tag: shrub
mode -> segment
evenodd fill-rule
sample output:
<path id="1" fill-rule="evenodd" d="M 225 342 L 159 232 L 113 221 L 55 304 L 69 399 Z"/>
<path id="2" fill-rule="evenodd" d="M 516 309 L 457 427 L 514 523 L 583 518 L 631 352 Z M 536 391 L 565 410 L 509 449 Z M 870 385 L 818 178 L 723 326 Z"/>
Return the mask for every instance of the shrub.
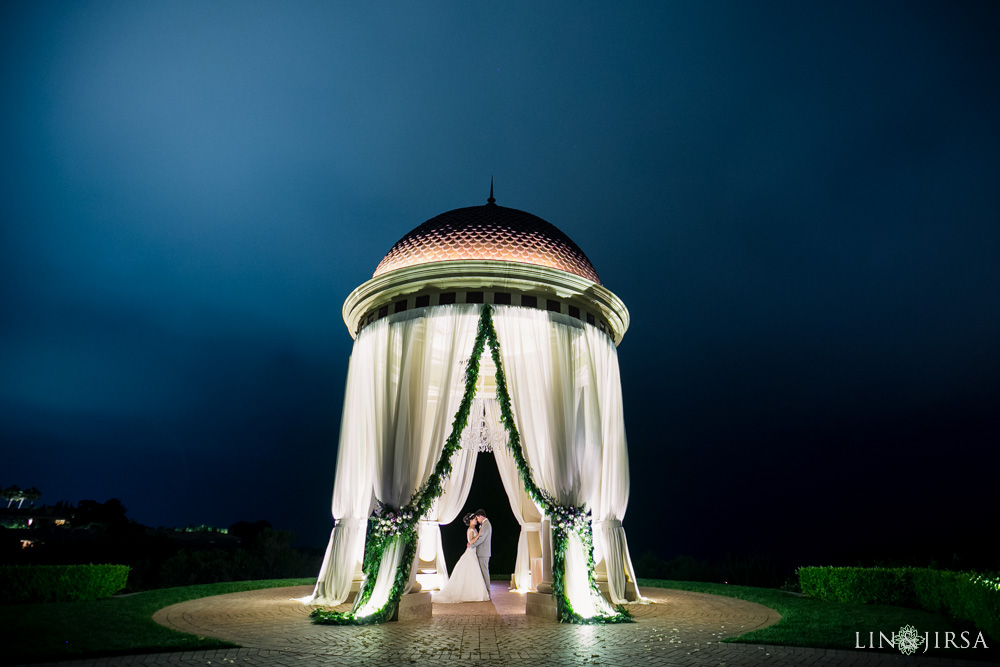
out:
<path id="1" fill-rule="evenodd" d="M 824 600 L 855 604 L 885 604 L 915 607 L 916 601 L 911 568 L 814 567 L 803 567 L 798 570 L 802 593 Z"/>
<path id="2" fill-rule="evenodd" d="M 801 567 L 798 571 L 802 592 L 822 600 L 859 604 L 884 604 L 919 608 L 950 615 L 971 622 L 995 639 L 1000 639 L 1000 580 L 973 573 L 917 568 Z"/>
<path id="3" fill-rule="evenodd" d="M 979 574 L 947 571 L 923 570 L 914 570 L 914 577 L 917 603 L 920 607 L 933 611 L 944 612 L 954 617 L 972 621 L 993 638 L 1000 639 L 1000 578 L 990 578 Z"/>
<path id="4" fill-rule="evenodd" d="M 264 526 L 249 535 L 243 533 L 239 536 L 244 540 L 245 548 L 235 549 L 181 549 L 163 561 L 159 569 L 160 585 L 166 587 L 233 581 L 309 576 L 319 570 L 321 561 L 295 549 L 290 545 L 295 535 L 290 531 L 280 531 Z M 230 532 L 240 529 L 237 524 Z"/>
<path id="5" fill-rule="evenodd" d="M 0 565 L 0 603 L 87 601 L 109 597 L 125 587 L 130 567 L 122 565 Z"/>

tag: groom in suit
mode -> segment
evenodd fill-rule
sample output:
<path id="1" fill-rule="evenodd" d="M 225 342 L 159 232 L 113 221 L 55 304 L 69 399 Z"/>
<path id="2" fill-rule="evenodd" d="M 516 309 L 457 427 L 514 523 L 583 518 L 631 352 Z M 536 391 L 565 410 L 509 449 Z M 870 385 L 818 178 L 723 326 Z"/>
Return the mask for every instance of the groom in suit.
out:
<path id="1" fill-rule="evenodd" d="M 491 555 L 491 540 L 492 528 L 483 509 L 476 510 L 476 515 L 480 523 L 479 529 L 479 533 L 473 545 L 476 550 L 478 559 L 486 585 L 488 593 L 490 589 L 489 560 Z"/>

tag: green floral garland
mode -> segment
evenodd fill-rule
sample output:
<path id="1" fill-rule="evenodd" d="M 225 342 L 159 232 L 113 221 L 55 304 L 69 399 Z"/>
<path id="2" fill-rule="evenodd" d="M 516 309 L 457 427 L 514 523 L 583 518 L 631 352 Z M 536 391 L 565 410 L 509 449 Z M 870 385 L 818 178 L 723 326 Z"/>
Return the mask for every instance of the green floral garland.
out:
<path id="1" fill-rule="evenodd" d="M 507 445 L 513 456 L 526 491 L 545 511 L 552 524 L 554 550 L 553 557 L 553 592 L 556 599 L 559 621 L 585 624 L 631 622 L 631 614 L 620 604 L 615 615 L 583 618 L 573 610 L 564 592 L 565 556 L 571 530 L 580 537 L 589 560 L 588 571 L 592 595 L 601 595 L 595 583 L 590 512 L 581 507 L 559 506 L 551 496 L 536 485 L 521 450 L 519 434 L 514 421 L 490 305 L 483 305 L 472 352 L 465 373 L 465 391 L 438 463 L 426 483 L 418 489 L 402 509 L 379 503 L 369 520 L 363 565 L 364 581 L 351 612 L 339 612 L 317 609 L 309 615 L 315 624 L 366 625 L 384 622 L 391 617 L 408 582 L 417 543 L 417 526 L 419 519 L 429 511 L 433 502 L 443 493 L 443 484 L 453 471 L 452 459 L 461 447 L 461 435 L 466 427 L 478 379 L 481 357 L 486 341 L 490 343 L 492 357 L 496 368 L 497 395 L 501 410 L 501 420 L 509 435 Z M 398 540 L 403 542 L 403 555 L 387 603 L 370 615 L 359 616 L 355 613 L 370 600 L 379 568 L 387 548 Z"/>

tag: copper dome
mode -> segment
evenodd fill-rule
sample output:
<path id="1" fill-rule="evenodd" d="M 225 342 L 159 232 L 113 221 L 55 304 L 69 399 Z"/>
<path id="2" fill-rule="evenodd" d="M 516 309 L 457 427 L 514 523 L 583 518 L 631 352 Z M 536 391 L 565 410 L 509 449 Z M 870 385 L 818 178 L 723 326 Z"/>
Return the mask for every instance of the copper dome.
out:
<path id="1" fill-rule="evenodd" d="M 546 266 L 577 275 L 600 284 L 600 280 L 592 264 L 580 248 L 566 235 L 547 221 L 521 210 L 498 206 L 491 202 L 484 205 L 456 209 L 441 214 L 425 222 L 408 233 L 396 243 L 375 269 L 373 277 L 406 267 L 427 263 L 456 260 L 489 260 Z"/>

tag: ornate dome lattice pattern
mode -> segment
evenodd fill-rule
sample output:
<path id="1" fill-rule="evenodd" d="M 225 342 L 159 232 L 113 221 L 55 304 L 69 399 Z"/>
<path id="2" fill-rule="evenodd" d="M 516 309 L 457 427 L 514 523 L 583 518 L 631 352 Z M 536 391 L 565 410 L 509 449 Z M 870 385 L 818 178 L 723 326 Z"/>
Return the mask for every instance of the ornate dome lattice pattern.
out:
<path id="1" fill-rule="evenodd" d="M 489 260 L 546 266 L 577 275 L 600 284 L 600 280 L 592 264 L 580 248 L 567 236 L 553 225 L 538 217 L 523 211 L 489 203 L 483 206 L 466 207 L 446 212 L 428 220 L 408 233 L 396 243 L 376 268 L 373 277 L 406 267 L 427 263 L 457 260 Z"/>

